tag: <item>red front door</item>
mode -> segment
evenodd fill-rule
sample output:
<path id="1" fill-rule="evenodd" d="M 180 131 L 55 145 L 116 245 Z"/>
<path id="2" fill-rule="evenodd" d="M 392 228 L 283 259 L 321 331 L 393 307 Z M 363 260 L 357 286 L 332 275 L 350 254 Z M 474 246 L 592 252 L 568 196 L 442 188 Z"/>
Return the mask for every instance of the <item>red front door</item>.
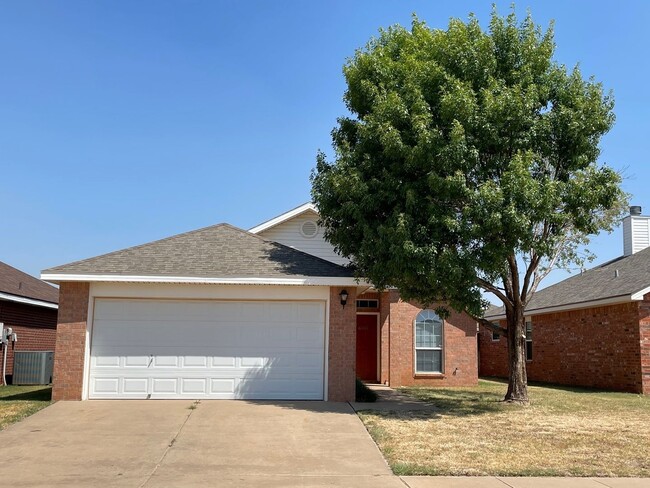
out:
<path id="1" fill-rule="evenodd" d="M 377 374 L 377 353 L 378 349 L 377 332 L 377 315 L 357 315 L 356 358 L 356 374 L 361 380 L 374 383 L 378 381 Z"/>

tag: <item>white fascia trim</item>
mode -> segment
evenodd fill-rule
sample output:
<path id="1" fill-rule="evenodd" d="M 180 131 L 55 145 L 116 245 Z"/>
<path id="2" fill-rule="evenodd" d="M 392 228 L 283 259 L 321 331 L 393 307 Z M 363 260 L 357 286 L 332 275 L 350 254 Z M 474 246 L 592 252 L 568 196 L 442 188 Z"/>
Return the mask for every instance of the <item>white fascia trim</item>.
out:
<path id="1" fill-rule="evenodd" d="M 0 292 L 0 300 L 4 300 L 44 307 L 47 308 L 58 309 L 58 305 L 54 303 L 13 295 Z"/>
<path id="2" fill-rule="evenodd" d="M 640 298 L 635 298 L 636 294 L 632 295 L 624 295 L 602 299 L 568 304 L 545 308 L 526 310 L 525 315 L 528 317 L 550 313 L 588 308 L 629 302 L 642 300 L 643 296 L 642 294 Z M 486 320 L 499 320 L 507 318 L 505 314 L 502 314 L 497 316 L 492 316 L 486 317 Z"/>
<path id="3" fill-rule="evenodd" d="M 631 299 L 637 301 L 643 300 L 645 295 L 649 293 L 650 293 L 650 287 L 647 287 L 631 295 Z"/>
<path id="4" fill-rule="evenodd" d="M 147 276 L 102 275 L 46 274 L 42 274 L 41 279 L 46 281 L 55 282 L 77 281 L 84 282 L 121 282 L 144 283 L 180 283 L 205 284 L 278 285 L 327 286 L 361 286 L 369 284 L 364 280 L 358 280 L 354 278 L 340 277 L 271 278 L 245 277 L 217 277 L 213 278 L 193 277 Z"/>
<path id="5" fill-rule="evenodd" d="M 309 202 L 300 206 L 263 223 L 256 226 L 250 229 L 249 228 L 249 232 L 256 234 L 263 231 L 280 224 L 290 219 L 307 211 L 313 211 L 318 213 L 316 207 L 313 203 Z"/>

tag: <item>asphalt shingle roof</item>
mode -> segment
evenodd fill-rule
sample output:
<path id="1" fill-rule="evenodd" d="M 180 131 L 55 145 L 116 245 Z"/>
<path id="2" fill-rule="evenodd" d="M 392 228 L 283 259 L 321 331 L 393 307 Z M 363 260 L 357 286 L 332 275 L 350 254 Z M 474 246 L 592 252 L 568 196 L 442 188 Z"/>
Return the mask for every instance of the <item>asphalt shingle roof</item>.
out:
<path id="1" fill-rule="evenodd" d="M 527 308 L 528 312 L 560 306 L 569 305 L 634 294 L 650 286 L 650 247 L 631 255 L 620 257 L 538 291 L 531 300 Z M 504 314 L 504 307 L 491 307 L 484 315 L 488 319 Z"/>
<path id="2" fill-rule="evenodd" d="M 177 235 L 153 242 L 44 270 L 42 274 L 74 274 L 146 276 L 195 277 L 201 278 L 232 277 L 288 278 L 293 277 L 353 277 L 353 270 L 275 242 L 266 240 L 254 234 L 227 224 L 220 224 Z"/>
<path id="3" fill-rule="evenodd" d="M 59 291 L 57 288 L 41 280 L 10 266 L 6 263 L 0 262 L 0 292 L 16 296 L 44 301 L 54 303 L 58 303 Z"/>

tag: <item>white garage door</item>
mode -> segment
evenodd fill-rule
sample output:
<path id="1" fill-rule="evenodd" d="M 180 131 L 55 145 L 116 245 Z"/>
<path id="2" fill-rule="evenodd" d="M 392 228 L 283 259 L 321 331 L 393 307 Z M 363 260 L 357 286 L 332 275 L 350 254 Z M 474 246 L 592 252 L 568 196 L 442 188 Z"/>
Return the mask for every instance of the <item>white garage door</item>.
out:
<path id="1" fill-rule="evenodd" d="M 154 398 L 277 399 L 323 399 L 324 371 L 324 334 L 325 312 L 324 303 L 315 301 L 238 302 L 159 300 L 97 299 L 95 303 L 91 347 L 89 398 Z"/>

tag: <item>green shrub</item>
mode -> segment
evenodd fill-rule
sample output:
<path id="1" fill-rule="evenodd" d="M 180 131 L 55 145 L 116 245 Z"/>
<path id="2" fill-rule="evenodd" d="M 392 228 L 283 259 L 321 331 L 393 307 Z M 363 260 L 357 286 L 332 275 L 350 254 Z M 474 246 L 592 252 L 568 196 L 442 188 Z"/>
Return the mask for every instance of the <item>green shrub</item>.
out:
<path id="1" fill-rule="evenodd" d="M 375 402 L 377 399 L 377 393 L 372 390 L 365 385 L 362 381 L 357 378 L 356 381 L 356 402 Z"/>

